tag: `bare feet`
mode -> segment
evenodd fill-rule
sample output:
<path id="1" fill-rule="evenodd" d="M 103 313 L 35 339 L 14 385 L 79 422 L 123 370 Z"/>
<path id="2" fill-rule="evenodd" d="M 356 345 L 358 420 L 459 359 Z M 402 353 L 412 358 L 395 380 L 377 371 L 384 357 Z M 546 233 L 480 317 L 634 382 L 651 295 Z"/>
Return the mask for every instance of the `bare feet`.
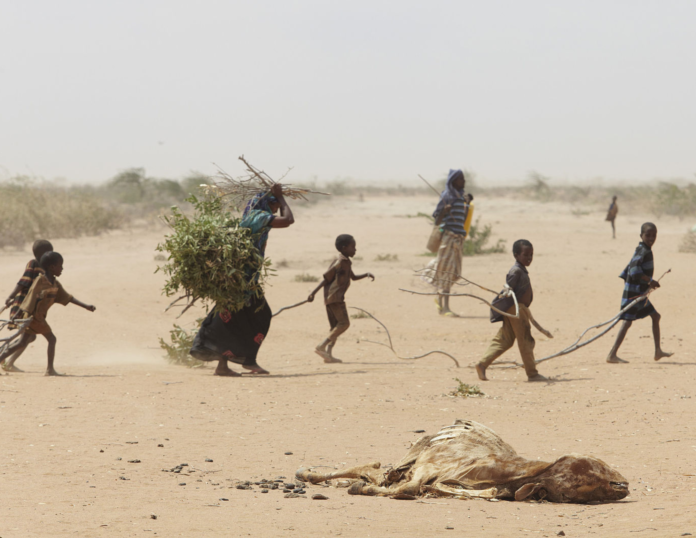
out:
<path id="1" fill-rule="evenodd" d="M 444 309 L 440 311 L 440 315 L 450 317 L 460 317 L 459 315 L 450 310 L 444 310 Z"/>
<path id="2" fill-rule="evenodd" d="M 249 373 L 257 375 L 268 375 L 269 371 L 266 370 L 258 365 L 252 366 L 247 366 L 243 365 L 243 368 L 249 370 Z"/>
<path id="3" fill-rule="evenodd" d="M 475 368 L 478 375 L 478 378 L 483 381 L 487 381 L 488 380 L 485 374 L 486 370 L 486 368 L 480 364 L 477 364 Z"/>
<path id="4" fill-rule="evenodd" d="M 214 373 L 214 375 L 218 376 L 235 377 L 241 377 L 241 374 L 231 370 L 227 365 L 221 366 L 219 364 Z"/>
<path id="5" fill-rule="evenodd" d="M 671 357 L 673 354 L 673 352 L 665 352 L 661 350 L 660 350 L 655 354 L 654 361 L 658 361 L 662 358 Z"/>
<path id="6" fill-rule="evenodd" d="M 45 373 L 45 376 L 63 376 L 54 370 L 56 369 L 51 368 L 49 369 L 47 369 Z"/>
<path id="7" fill-rule="evenodd" d="M 606 359 L 606 363 L 621 364 L 627 363 L 630 362 L 622 359 L 617 356 L 611 356 Z"/>
<path id="8" fill-rule="evenodd" d="M 6 372 L 24 373 L 24 370 L 22 370 L 12 364 L 5 364 L 3 365 L 2 366 L 3 370 L 8 371 Z"/>
<path id="9" fill-rule="evenodd" d="M 324 359 L 324 363 L 342 363 L 342 361 L 331 356 L 332 355 L 328 352 L 319 348 L 315 348 L 315 353 L 316 353 Z"/>
<path id="10" fill-rule="evenodd" d="M 540 374 L 536 374 L 535 376 L 529 377 L 528 378 L 528 382 L 535 382 L 548 381 L 548 378 Z"/>

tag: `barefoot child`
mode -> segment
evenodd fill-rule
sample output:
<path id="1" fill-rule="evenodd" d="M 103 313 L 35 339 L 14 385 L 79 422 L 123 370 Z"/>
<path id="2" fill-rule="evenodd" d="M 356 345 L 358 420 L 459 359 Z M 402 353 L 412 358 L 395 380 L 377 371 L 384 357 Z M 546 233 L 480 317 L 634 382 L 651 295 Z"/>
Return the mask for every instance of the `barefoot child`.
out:
<path id="1" fill-rule="evenodd" d="M 55 353 L 55 348 L 57 340 L 46 320 L 46 316 L 49 309 L 55 302 L 65 305 L 72 303 L 94 312 L 96 307 L 90 305 L 86 305 L 66 292 L 56 278 L 62 274 L 63 266 L 63 259 L 61 255 L 55 252 L 48 252 L 41 257 L 40 266 L 43 271 L 36 278 L 20 307 L 24 319 L 31 316 L 32 320 L 19 342 L 12 346 L 0 357 L 0 362 L 20 349 L 24 349 L 37 334 L 43 335 L 48 342 L 48 363 L 46 375 L 58 375 L 53 366 Z M 11 362 L 8 367 L 12 367 Z"/>
<path id="2" fill-rule="evenodd" d="M 494 338 L 484 356 L 476 366 L 476 370 L 480 380 L 487 380 L 485 373 L 488 367 L 517 341 L 520 352 L 529 381 L 544 381 L 548 379 L 537 372 L 533 351 L 535 345 L 535 341 L 531 334 L 530 313 L 528 308 L 533 300 L 533 293 L 527 269 L 533 260 L 533 246 L 528 240 L 520 239 L 513 244 L 513 254 L 516 262 L 507 274 L 506 282 L 515 294 L 519 305 L 519 319 L 510 318 L 491 310 L 491 323 L 503 320 L 503 325 Z M 514 315 L 515 307 L 512 297 L 498 298 L 492 303 L 497 309 Z"/>
<path id="3" fill-rule="evenodd" d="M 338 337 L 348 329 L 350 324 L 345 301 L 345 294 L 352 280 L 359 280 L 368 277 L 374 282 L 374 276 L 370 273 L 355 275 L 352 271 L 352 263 L 350 259 L 356 254 L 356 242 L 352 235 L 342 234 L 336 240 L 335 245 L 340 254 L 332 263 L 325 274 L 322 283 L 308 296 L 308 301 L 312 302 L 316 293 L 322 288 L 324 288 L 325 303 L 331 329 L 329 336 L 314 351 L 323 358 L 325 363 L 339 363 L 343 361 L 333 357 L 332 351 Z"/>
<path id="4" fill-rule="evenodd" d="M 613 238 L 616 239 L 615 232 L 615 220 L 618 213 L 618 209 L 617 196 L 613 196 L 612 202 L 608 210 L 607 216 L 606 216 L 605 220 L 611 222 L 612 232 Z"/>
<path id="5" fill-rule="evenodd" d="M 14 320 L 18 315 L 20 311 L 20 306 L 30 289 L 35 279 L 41 272 L 39 264 L 42 255 L 53 250 L 52 244 L 48 240 L 39 239 L 34 242 L 32 249 L 34 255 L 34 259 L 30 260 L 27 264 L 23 275 L 5 302 L 6 307 L 11 306 L 9 319 Z M 27 342 L 27 346 L 17 350 L 8 362 L 13 364 L 23 352 L 29 344 L 35 340 L 36 336 L 32 335 L 31 339 Z M 22 371 L 13 366 L 10 371 Z M 16 328 L 16 325 L 9 325 L 10 330 Z M 7 365 L 2 368 L 8 369 Z M 0 360 L 0 365 L 4 361 Z"/>
<path id="6" fill-rule="evenodd" d="M 631 260 L 620 276 L 625 282 L 621 305 L 622 310 L 633 300 L 647 291 L 651 288 L 660 288 L 659 283 L 652 278 L 654 273 L 654 265 L 652 247 L 656 241 L 657 229 L 655 224 L 646 221 L 641 228 L 641 241 L 635 251 Z M 634 320 L 640 319 L 650 316 L 652 320 L 652 327 L 655 349 L 654 361 L 657 361 L 664 357 L 670 357 L 672 353 L 665 352 L 661 349 L 660 340 L 660 329 L 659 322 L 661 317 L 648 299 L 638 303 L 620 316 L 623 321 L 615 342 L 606 360 L 610 363 L 624 363 L 628 362 L 618 357 L 617 352 Z"/>

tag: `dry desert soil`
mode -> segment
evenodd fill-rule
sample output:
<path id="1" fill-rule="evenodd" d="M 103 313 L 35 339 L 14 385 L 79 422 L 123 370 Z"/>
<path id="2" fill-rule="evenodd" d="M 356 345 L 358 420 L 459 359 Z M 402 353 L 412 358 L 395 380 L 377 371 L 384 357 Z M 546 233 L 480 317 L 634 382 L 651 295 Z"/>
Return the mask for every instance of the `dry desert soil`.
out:
<path id="1" fill-rule="evenodd" d="M 693 312 L 695 255 L 677 252 L 687 222 L 657 219 L 656 274 L 673 269 L 651 300 L 662 315 L 663 346 L 676 355 L 655 363 L 649 319 L 634 324 L 621 351 L 628 364 L 610 365 L 604 361 L 616 331 L 573 354 L 543 363 L 539 371 L 552 379 L 548 383 L 528 384 L 523 369 L 490 369 L 488 382 L 479 382 L 470 365 L 480 357 L 499 326 L 490 324 L 486 306 L 470 298 L 452 299 L 459 318 L 438 317 L 432 298 L 404 294 L 399 288 L 429 291 L 413 272 L 430 261 L 423 255 L 430 226 L 415 213 L 432 211 L 433 197 L 342 198 L 296 209 L 296 225 L 271 233 L 267 255 L 279 266 L 266 295 L 273 310 L 302 300 L 315 284 L 294 281 L 297 274 L 321 275 L 334 255 L 334 236 L 349 232 L 357 238 L 356 272 L 373 271 L 377 281 L 356 281 L 348 292 L 348 304 L 368 310 L 388 326 L 399 354 L 413 355 L 440 348 L 458 358 L 461 368 L 442 355 L 411 362 L 398 359 L 386 348 L 363 340 L 387 341 L 384 331 L 371 319 L 356 319 L 335 350 L 344 364 L 324 364 L 312 350 L 329 329 L 320 301 L 277 316 L 257 360 L 272 373 L 266 377 L 214 378 L 211 367 L 191 369 L 167 363 L 157 343 L 175 323 L 175 313 L 166 313 L 154 249 L 166 230 L 139 227 L 98 237 L 53 242 L 65 259 L 64 288 L 98 309 L 94 314 L 73 306 L 52 308 L 48 318 L 58 339 L 56 367 L 65 377 L 44 378 L 46 344 L 38 339 L 17 363 L 26 372 L 0 376 L 0 537 L 233 536 L 333 537 L 506 536 L 682 536 L 696 533 L 696 387 L 696 326 Z M 492 428 L 524 457 L 549 461 L 571 452 L 595 455 L 614 467 L 630 481 L 630 496 L 617 503 L 590 505 L 426 499 L 422 502 L 347 495 L 346 489 L 308 486 L 306 498 L 285 498 L 282 492 L 236 489 L 237 480 L 291 479 L 299 467 L 341 468 L 367 462 L 396 463 L 423 429 L 430 434 L 458 418 L 474 420 Z M 520 237 L 533 241 L 536 255 L 530 269 L 535 298 L 532 307 L 536 319 L 556 336 L 552 341 L 536 332 L 538 358 L 566 347 L 588 326 L 610 318 L 618 311 L 623 283 L 618 277 L 637 244 L 640 224 L 651 216 L 619 215 L 617 239 L 613 241 L 602 211 L 574 212 L 569 205 L 480 197 L 476 202 L 476 215 L 507 243 L 507 253 L 464 258 L 464 276 L 498 290 L 513 260 L 508 247 Z M 29 252 L 2 251 L 0 281 L 9 293 L 29 258 Z M 452 397 L 458 379 L 481 388 L 484 398 Z M 201 309 L 178 320 L 186 328 L 202 315 Z M 385 253 L 399 256 L 395 261 L 376 261 Z M 181 473 L 162 472 L 187 462 Z M 519 359 L 514 349 L 504 358 Z M 319 492 L 329 500 L 310 499 Z"/>

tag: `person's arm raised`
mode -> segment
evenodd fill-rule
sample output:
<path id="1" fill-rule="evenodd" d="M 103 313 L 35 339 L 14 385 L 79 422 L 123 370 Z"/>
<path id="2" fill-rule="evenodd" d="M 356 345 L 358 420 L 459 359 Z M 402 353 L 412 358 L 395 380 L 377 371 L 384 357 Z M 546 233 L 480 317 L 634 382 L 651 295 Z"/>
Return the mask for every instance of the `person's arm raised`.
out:
<path id="1" fill-rule="evenodd" d="M 274 184 L 271 190 L 271 194 L 277 199 L 280 204 L 280 215 L 275 217 L 269 225 L 273 228 L 283 228 L 288 227 L 294 223 L 294 216 L 282 193 L 282 188 L 280 184 Z"/>

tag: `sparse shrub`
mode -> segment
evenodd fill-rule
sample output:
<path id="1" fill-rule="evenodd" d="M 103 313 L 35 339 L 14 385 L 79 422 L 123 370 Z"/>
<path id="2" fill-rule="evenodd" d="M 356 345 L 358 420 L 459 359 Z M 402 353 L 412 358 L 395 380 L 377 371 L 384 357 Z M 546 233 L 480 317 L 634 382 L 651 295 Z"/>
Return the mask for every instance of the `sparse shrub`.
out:
<path id="1" fill-rule="evenodd" d="M 294 281 L 297 282 L 318 282 L 319 278 L 317 276 L 311 275 L 307 273 L 303 273 L 301 274 L 295 275 Z"/>
<path id="2" fill-rule="evenodd" d="M 201 318 L 196 321 L 196 327 L 188 331 L 178 325 L 174 324 L 170 334 L 171 343 L 167 343 L 163 338 L 159 339 L 160 346 L 166 353 L 168 361 L 172 364 L 183 365 L 190 368 L 198 368 L 205 365 L 205 361 L 199 361 L 189 354 L 194 339 L 204 318 Z"/>
<path id="3" fill-rule="evenodd" d="M 381 254 L 376 256 L 375 261 L 384 261 L 391 262 L 398 261 L 398 255 L 394 254 L 387 254 L 381 255 Z"/>
<path id="4" fill-rule="evenodd" d="M 682 242 L 679 248 L 680 253 L 681 252 L 696 253 L 696 231 L 688 231 L 683 238 Z"/>
<path id="5" fill-rule="evenodd" d="M 433 252 L 427 251 L 423 253 L 418 256 L 425 257 L 435 257 L 437 256 L 437 252 Z"/>
<path id="6" fill-rule="evenodd" d="M 359 313 L 351 314 L 350 317 L 352 319 L 362 319 L 369 318 L 369 317 L 366 313 L 362 312 L 357 312 Z"/>
<path id="7" fill-rule="evenodd" d="M 492 233 L 492 227 L 489 223 L 481 229 L 479 225 L 479 218 L 475 223 L 471 225 L 470 231 L 468 237 L 463 246 L 463 256 L 472 256 L 481 254 L 500 253 L 505 252 L 505 245 L 506 241 L 500 238 L 495 245 L 491 247 L 485 248 L 486 243 L 488 242 Z"/>
<path id="8" fill-rule="evenodd" d="M 668 215 L 677 216 L 681 221 L 684 217 L 696 214 L 696 185 L 690 184 L 682 188 L 672 183 L 666 182 L 660 182 L 656 194 L 652 197 L 653 201 L 652 209 L 656 216 Z"/>
<path id="9" fill-rule="evenodd" d="M 277 268 L 287 268 L 289 267 L 289 263 L 287 260 L 283 259 L 284 260 L 281 260 L 275 264 Z"/>
<path id="10" fill-rule="evenodd" d="M 550 178 L 542 175 L 537 172 L 533 171 L 528 174 L 526 185 L 526 188 L 534 199 L 543 202 L 547 202 L 551 200 L 553 196 L 553 193 L 549 185 Z"/>
<path id="11" fill-rule="evenodd" d="M 453 379 L 458 382 L 458 386 L 449 394 L 455 396 L 467 398 L 470 397 L 478 397 L 486 395 L 475 385 L 470 385 L 463 382 L 458 378 Z"/>
<path id="12" fill-rule="evenodd" d="M 74 187 L 67 188 L 44 182 L 38 182 L 26 177 L 18 177 L 0 184 L 0 248 L 7 246 L 19 247 L 38 238 L 54 239 L 59 238 L 78 237 L 84 235 L 97 235 L 105 231 L 119 227 L 123 221 L 123 214 L 102 200 L 89 189 Z"/>

